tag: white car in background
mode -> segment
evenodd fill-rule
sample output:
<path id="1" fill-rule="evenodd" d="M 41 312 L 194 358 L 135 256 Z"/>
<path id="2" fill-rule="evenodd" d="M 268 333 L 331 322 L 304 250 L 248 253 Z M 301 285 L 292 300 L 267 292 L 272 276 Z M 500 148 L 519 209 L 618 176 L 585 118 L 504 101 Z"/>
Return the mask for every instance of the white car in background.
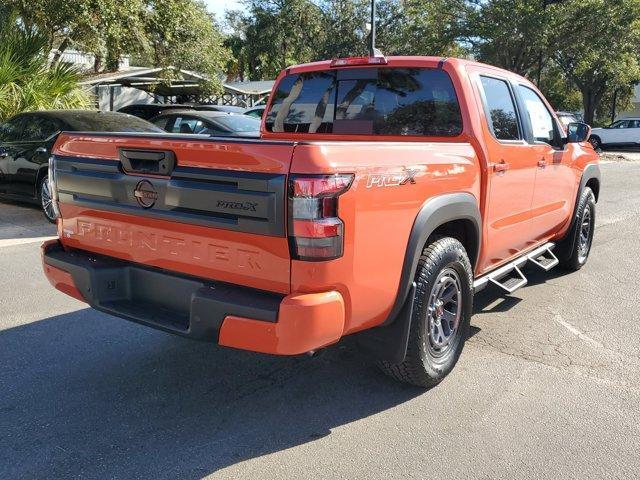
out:
<path id="1" fill-rule="evenodd" d="M 602 128 L 593 128 L 589 140 L 594 149 L 613 147 L 640 147 L 640 117 L 634 117 L 632 118 L 627 118 L 616 121 L 608 127 Z"/>

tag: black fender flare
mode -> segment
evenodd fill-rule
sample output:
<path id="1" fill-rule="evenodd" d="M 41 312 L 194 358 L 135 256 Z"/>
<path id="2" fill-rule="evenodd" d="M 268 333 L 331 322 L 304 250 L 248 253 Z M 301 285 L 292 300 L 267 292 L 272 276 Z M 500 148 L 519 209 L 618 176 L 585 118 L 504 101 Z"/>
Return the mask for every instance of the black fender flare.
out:
<path id="1" fill-rule="evenodd" d="M 452 193 L 433 197 L 424 204 L 415 219 L 408 241 L 396 300 L 383 326 L 392 323 L 402 308 L 408 296 L 416 271 L 418 262 L 428 239 L 437 228 L 449 222 L 456 220 L 467 220 L 473 224 L 475 250 L 468 253 L 471 264 L 475 268 L 481 243 L 482 227 L 481 215 L 476 197 L 469 193 Z"/>
<path id="2" fill-rule="evenodd" d="M 379 326 L 360 333 L 359 344 L 379 359 L 388 361 L 395 364 L 402 362 L 406 355 L 408 336 L 410 327 L 413 302 L 414 280 L 419 259 L 428 239 L 438 227 L 455 220 L 466 220 L 473 226 L 471 231 L 474 250 L 468 252 L 470 261 L 474 269 L 477 262 L 482 238 L 482 222 L 478 202 L 475 196 L 466 192 L 441 195 L 431 198 L 423 205 L 415 219 L 408 241 L 396 299 L 385 321 Z"/>
<path id="3" fill-rule="evenodd" d="M 594 193 L 597 202 L 599 196 L 599 192 L 601 181 L 601 173 L 599 165 L 595 163 L 593 164 L 588 164 L 585 168 L 582 175 L 576 197 L 570 225 L 564 237 L 556 243 L 556 251 L 562 259 L 566 259 L 570 257 L 570 253 L 573 249 L 575 240 L 575 231 L 578 221 L 578 206 L 583 192 L 588 183 L 593 180 L 597 183 L 598 189 Z"/>

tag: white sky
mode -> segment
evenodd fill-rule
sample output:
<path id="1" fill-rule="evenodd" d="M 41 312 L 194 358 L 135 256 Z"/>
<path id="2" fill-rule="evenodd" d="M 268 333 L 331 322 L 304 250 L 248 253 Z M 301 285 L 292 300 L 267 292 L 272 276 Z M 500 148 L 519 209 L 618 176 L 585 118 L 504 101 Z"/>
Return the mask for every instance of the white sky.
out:
<path id="1" fill-rule="evenodd" d="M 205 4 L 206 4 L 209 10 L 215 14 L 218 20 L 223 20 L 225 11 L 240 7 L 240 0 L 205 0 Z"/>

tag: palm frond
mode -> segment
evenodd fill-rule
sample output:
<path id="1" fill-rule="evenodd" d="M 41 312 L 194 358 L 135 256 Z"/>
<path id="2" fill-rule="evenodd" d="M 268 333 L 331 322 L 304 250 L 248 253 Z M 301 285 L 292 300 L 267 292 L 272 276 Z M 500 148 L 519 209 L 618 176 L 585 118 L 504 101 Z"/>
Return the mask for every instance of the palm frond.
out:
<path id="1" fill-rule="evenodd" d="M 91 106 L 91 97 L 88 92 L 79 87 L 80 72 L 76 68 L 65 64 L 49 65 L 47 46 L 47 39 L 39 33 L 23 32 L 15 22 L 15 18 L 9 15 L 0 19 L 0 121 L 23 111 L 50 109 L 85 108 Z"/>

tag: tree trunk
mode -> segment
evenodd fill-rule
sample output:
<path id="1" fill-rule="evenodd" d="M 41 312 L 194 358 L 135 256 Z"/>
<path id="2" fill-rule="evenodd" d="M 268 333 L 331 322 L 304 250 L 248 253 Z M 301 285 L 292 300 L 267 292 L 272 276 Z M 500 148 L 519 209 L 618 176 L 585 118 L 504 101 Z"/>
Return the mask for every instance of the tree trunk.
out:
<path id="1" fill-rule="evenodd" d="M 69 47 L 70 43 L 70 39 L 67 35 L 57 49 L 51 61 L 51 66 L 54 67 L 58 64 L 65 50 Z"/>
<path id="2" fill-rule="evenodd" d="M 595 97 L 594 93 L 590 89 L 586 89 L 582 91 L 582 95 L 584 114 L 584 122 L 592 126 L 594 120 L 596 108 Z"/>
<path id="3" fill-rule="evenodd" d="M 102 59 L 101 55 L 97 54 L 94 54 L 94 65 L 93 70 L 94 68 L 94 73 L 100 73 L 100 71 L 102 67 Z"/>
<path id="4" fill-rule="evenodd" d="M 120 60 L 118 55 L 112 53 L 108 53 L 107 55 L 106 64 L 105 66 L 108 71 L 114 71 L 114 72 L 119 70 L 119 66 Z"/>
<path id="5" fill-rule="evenodd" d="M 592 126 L 595 119 L 595 116 L 602 100 L 605 89 L 604 85 L 599 88 L 592 86 L 582 90 L 584 114 L 584 122 Z"/>
<path id="6" fill-rule="evenodd" d="M 287 43 L 286 39 L 283 39 L 282 44 L 282 62 L 281 69 L 284 70 L 287 66 Z"/>

